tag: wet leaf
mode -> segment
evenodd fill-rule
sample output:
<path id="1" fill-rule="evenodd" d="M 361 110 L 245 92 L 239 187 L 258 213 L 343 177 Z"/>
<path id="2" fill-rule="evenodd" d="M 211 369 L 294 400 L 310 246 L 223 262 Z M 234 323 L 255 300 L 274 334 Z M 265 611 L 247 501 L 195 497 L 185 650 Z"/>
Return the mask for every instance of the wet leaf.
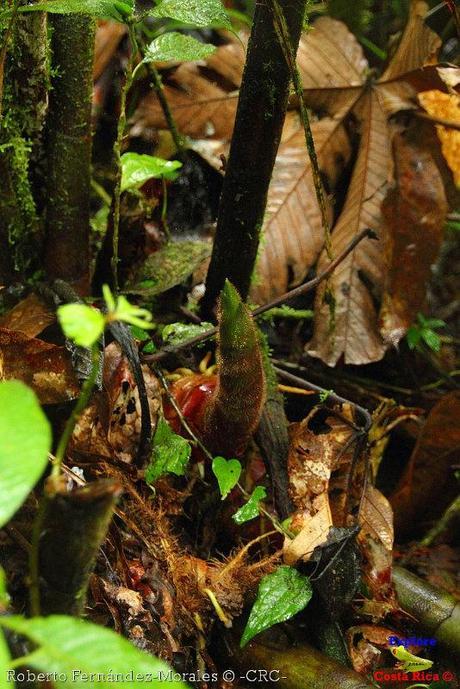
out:
<path id="1" fill-rule="evenodd" d="M 153 448 L 151 461 L 146 471 L 145 476 L 147 483 L 153 483 L 161 476 L 167 473 L 173 473 L 179 476 L 184 475 L 191 455 L 191 447 L 189 442 L 182 437 L 174 433 L 165 419 L 160 418 L 157 427 L 153 440 Z"/>
<path id="2" fill-rule="evenodd" d="M 212 466 L 213 472 L 217 479 L 222 498 L 223 501 L 230 492 L 237 484 L 241 474 L 242 468 L 241 464 L 238 460 L 234 459 L 227 460 L 223 457 L 218 456 L 213 459 Z"/>
<path id="3" fill-rule="evenodd" d="M 71 683 L 77 689 L 84 689 L 88 684 L 88 677 L 94 674 L 105 678 L 96 683 L 102 689 L 108 689 L 114 685 L 113 678 L 119 676 L 134 678 L 128 680 L 133 689 L 139 689 L 145 685 L 145 681 L 135 676 L 157 676 L 160 672 L 168 676 L 170 669 L 166 663 L 136 648 L 119 634 L 90 622 L 61 615 L 53 615 L 45 618 L 37 617 L 30 619 L 17 616 L 2 619 L 2 626 L 30 639 L 34 645 L 34 649 L 28 656 L 28 663 L 31 667 L 46 673 L 61 675 L 72 679 Z M 187 689 L 186 684 L 173 678 L 168 683 L 171 689 Z M 69 686 L 69 681 L 66 679 L 53 681 L 57 689 L 61 689 Z"/>
<path id="4" fill-rule="evenodd" d="M 145 52 L 143 62 L 158 61 L 176 61 L 180 62 L 201 60 L 206 58 L 215 51 L 215 47 L 210 44 L 206 44 L 193 38 L 193 37 L 175 32 L 169 32 L 161 35 L 149 44 Z"/>
<path id="5" fill-rule="evenodd" d="M 42 11 L 59 14 L 85 14 L 104 19 L 112 19 L 119 22 L 125 22 L 132 15 L 133 9 L 133 5 L 130 1 L 112 0 L 51 0 L 35 4 L 22 6 L 18 11 L 22 12 L 37 11 Z"/>
<path id="6" fill-rule="evenodd" d="M 266 490 L 263 486 L 257 486 L 246 503 L 232 516 L 233 520 L 238 524 L 242 524 L 257 517 L 259 514 L 259 502 L 267 497 Z"/>
<path id="7" fill-rule="evenodd" d="M 381 311 L 381 331 L 384 339 L 394 345 L 398 343 L 423 307 L 427 282 L 430 276 L 431 266 L 437 258 L 442 242 L 444 224 L 448 208 L 442 177 L 431 152 L 420 143 L 418 128 L 403 135 L 396 134 L 393 140 L 396 186 L 387 193 L 382 205 L 385 228 L 385 248 L 387 267 Z"/>
<path id="8" fill-rule="evenodd" d="M 122 174 L 121 191 L 125 191 L 132 188 L 138 188 L 151 178 L 162 178 L 170 180 L 176 179 L 178 175 L 177 170 L 183 165 L 178 161 L 169 161 L 153 156 L 131 152 L 121 155 Z"/>
<path id="9" fill-rule="evenodd" d="M 19 381 L 1 381 L 0 386 L 0 407 L 2 411 L 0 417 L 0 526 L 5 525 L 22 504 L 44 471 L 48 461 L 48 453 L 51 448 L 51 429 L 48 421 L 40 406 L 38 400 L 32 390 Z"/>
<path id="10" fill-rule="evenodd" d="M 231 23 L 220 0 L 163 0 L 149 12 L 151 16 L 163 18 L 170 18 L 199 27 L 223 27 L 231 29 Z"/>
<path id="11" fill-rule="evenodd" d="M 396 489 L 390 498 L 395 514 L 396 529 L 399 535 L 407 534 L 427 526 L 430 519 L 437 518 L 458 493 L 458 483 L 454 478 L 454 466 L 460 464 L 460 430 L 458 424 L 460 412 L 460 393 L 454 391 L 441 398 L 431 410 L 418 438 L 407 467 L 403 473 Z"/>
<path id="12" fill-rule="evenodd" d="M 12 331 L 0 328 L 0 369 L 5 379 L 19 379 L 33 389 L 42 404 L 56 404 L 73 399 L 79 395 L 80 388 L 72 366 L 70 355 L 66 348 L 55 345 L 36 338 L 32 338 L 19 331 Z"/>
<path id="13" fill-rule="evenodd" d="M 185 241 L 183 242 L 170 242 L 147 258 L 144 262 L 136 271 L 130 282 L 125 289 L 126 293 L 140 294 L 146 297 L 153 297 L 185 281 L 211 254 L 211 245 L 204 242 Z"/>
<path id="14" fill-rule="evenodd" d="M 306 607 L 312 597 L 312 591 L 309 579 L 293 568 L 286 566 L 280 566 L 276 571 L 264 577 L 259 586 L 258 593 L 240 642 L 241 647 L 245 646 L 254 636 L 276 624 L 287 620 Z"/>
<path id="15" fill-rule="evenodd" d="M 176 345 L 202 334 L 212 329 L 213 325 L 207 322 L 203 322 L 200 324 L 186 324 L 178 322 L 176 323 L 169 324 L 162 329 L 162 337 L 165 344 L 172 345 Z"/>

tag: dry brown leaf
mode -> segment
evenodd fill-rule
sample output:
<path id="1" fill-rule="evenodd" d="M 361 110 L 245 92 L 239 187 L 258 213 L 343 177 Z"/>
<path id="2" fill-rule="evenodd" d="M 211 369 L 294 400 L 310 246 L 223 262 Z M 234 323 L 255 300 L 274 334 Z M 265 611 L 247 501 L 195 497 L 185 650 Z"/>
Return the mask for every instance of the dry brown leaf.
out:
<path id="1" fill-rule="evenodd" d="M 78 397 L 80 393 L 80 387 L 73 370 L 69 352 L 63 347 L 52 344 L 39 339 L 30 337 L 22 332 L 0 328 L 0 378 L 21 380 L 34 390 L 42 404 L 58 404 Z"/>
<path id="2" fill-rule="evenodd" d="M 286 537 L 283 549 L 283 558 L 285 563 L 290 566 L 294 566 L 299 560 L 308 561 L 312 555 L 315 548 L 322 545 L 327 541 L 329 530 L 333 526 L 331 511 L 327 494 L 323 493 L 320 501 L 317 501 L 318 510 L 314 516 L 304 515 L 302 520 L 303 525 L 300 532 L 292 540 Z"/>
<path id="3" fill-rule="evenodd" d="M 460 96 L 457 94 L 447 94 L 437 90 L 433 90 L 419 93 L 418 100 L 426 112 L 435 118 L 439 118 L 460 124 Z M 442 152 L 446 161 L 453 173 L 455 184 L 460 187 L 460 131 L 440 125 L 436 125 L 436 130 L 442 146 Z"/>
<path id="4" fill-rule="evenodd" d="M 55 322 L 56 318 L 55 312 L 48 307 L 37 295 L 31 293 L 8 312 L 0 318 L 0 327 L 6 329 L 14 331 L 20 331 L 30 337 L 34 337 L 43 331 L 46 327 Z"/>
<path id="5" fill-rule="evenodd" d="M 359 515 L 359 522 L 361 529 L 358 535 L 358 541 L 364 561 L 363 566 L 363 579 L 375 601 L 386 601 L 393 600 L 394 595 L 391 580 L 391 572 L 393 557 L 392 553 L 394 540 L 393 523 L 393 511 L 389 502 L 380 491 L 368 484 L 364 494 Z"/>
<path id="6" fill-rule="evenodd" d="M 396 186 L 389 191 L 382 204 L 385 229 L 385 247 L 387 263 L 384 292 L 380 316 L 382 337 L 395 346 L 415 319 L 425 300 L 426 283 L 429 278 L 431 266 L 437 258 L 443 238 L 443 229 L 448 207 L 443 180 L 430 149 L 424 148 L 424 142 L 419 140 L 419 130 L 410 129 L 404 134 L 395 134 L 393 141 L 393 151 L 395 166 Z"/>
<path id="7" fill-rule="evenodd" d="M 375 84 L 363 88 L 359 100 L 350 100 L 351 108 L 361 123 L 361 145 L 344 207 L 333 231 L 332 242 L 334 256 L 343 250 L 363 228 L 370 227 L 383 240 L 384 234 L 381 210 L 381 204 L 391 179 L 392 169 L 388 116 L 402 107 L 415 107 L 415 91 L 411 84 L 416 81 L 414 70 L 422 67 L 427 60 L 431 59 L 439 41 L 435 34 L 423 24 L 422 18 L 427 8 L 427 4 L 416 0 L 412 3 L 409 21 L 394 57 L 381 79 Z M 365 364 L 382 358 L 388 345 L 381 336 L 375 302 L 381 299 L 385 274 L 384 243 L 367 240 L 360 244 L 335 271 L 329 283 L 335 302 L 335 311 L 333 317 L 330 297 L 326 302 L 328 286 L 324 284 L 318 291 L 316 299 L 314 336 L 308 347 L 311 355 L 319 357 L 332 367 L 341 359 L 348 364 Z M 329 261 L 324 252 L 320 260 L 319 269 Z M 308 88 L 304 96 L 309 103 Z M 311 102 L 315 105 L 316 92 Z M 437 74 L 434 68 L 429 74 Z"/>
<path id="8" fill-rule="evenodd" d="M 237 104 L 237 96 L 236 91 L 240 86 L 245 57 L 244 47 L 238 42 L 218 47 L 213 55 L 199 63 L 182 63 L 165 82 L 164 92 L 180 133 L 196 138 L 213 138 L 229 140 L 232 134 Z M 133 117 L 131 135 L 136 136 L 142 133 L 145 128 L 152 127 L 164 130 L 167 126 L 156 94 L 152 91 L 143 99 Z"/>
<path id="9" fill-rule="evenodd" d="M 256 279 L 251 292 L 251 301 L 263 305 L 302 281 L 310 268 L 315 263 L 324 243 L 324 235 L 320 213 L 313 185 L 310 162 L 306 148 L 303 128 L 299 125 L 294 129 L 290 123 L 293 118 L 287 118 L 287 126 L 291 127 L 292 133 L 283 139 L 279 149 L 269 190 L 263 233 L 264 239 L 256 269 Z M 348 138 L 340 121 L 326 118 L 311 124 L 320 168 L 327 176 L 332 189 L 351 152 Z M 327 201 L 328 211 L 332 214 L 331 203 Z"/>
<path id="10" fill-rule="evenodd" d="M 428 520 L 438 516 L 449 503 L 458 493 L 458 483 L 454 478 L 452 467 L 460 464 L 460 429 L 458 422 L 460 415 L 460 393 L 455 391 L 442 397 L 432 409 L 422 430 L 407 467 L 396 489 L 391 497 L 391 502 L 394 510 L 397 533 L 401 535 L 416 531 L 421 521 L 425 529 L 428 524 Z"/>
<path id="11" fill-rule="evenodd" d="M 326 285 L 320 288 L 316 297 L 314 337 L 309 345 L 309 353 L 320 358 L 332 367 L 343 355 L 345 363 L 361 364 L 380 359 L 386 350 L 378 331 L 376 310 L 369 284 L 379 291 L 384 277 L 384 259 L 380 242 L 365 240 L 336 268 L 329 283 L 333 291 L 336 302 L 335 311 L 335 326 L 332 333 L 330 327 L 330 307 L 324 300 Z M 333 231 L 332 244 L 334 256 L 339 254 L 362 229 L 369 227 L 378 233 L 381 229 L 381 219 L 380 206 L 385 194 L 391 170 L 389 133 L 386 114 L 383 109 L 377 93 L 372 92 L 362 100 L 361 116 L 363 125 L 360 150 L 342 213 Z M 322 254 L 318 270 L 328 263 L 328 255 Z"/>
<path id="12" fill-rule="evenodd" d="M 95 81 L 100 77 L 109 62 L 113 56 L 122 37 L 127 33 L 127 29 L 126 25 L 112 21 L 100 21 L 96 32 L 95 45 L 93 76 Z"/>
<path id="13" fill-rule="evenodd" d="M 387 650 L 389 645 L 389 637 L 396 634 L 393 630 L 380 626 L 363 624 L 358 626 L 350 627 L 346 633 L 346 639 L 348 651 L 355 671 L 363 674 L 367 674 L 377 667 L 378 662 L 380 659 L 382 650 Z"/>

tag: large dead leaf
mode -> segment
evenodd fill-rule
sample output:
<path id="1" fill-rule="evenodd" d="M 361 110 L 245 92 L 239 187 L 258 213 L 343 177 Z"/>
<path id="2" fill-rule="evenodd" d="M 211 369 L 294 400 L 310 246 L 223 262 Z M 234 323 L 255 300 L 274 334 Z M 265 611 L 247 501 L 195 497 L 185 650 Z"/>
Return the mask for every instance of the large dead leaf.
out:
<path id="1" fill-rule="evenodd" d="M 435 118 L 452 122 L 460 125 L 460 96 L 455 93 L 446 94 L 436 89 L 420 93 L 418 97 L 420 104 L 429 114 Z M 453 173 L 456 185 L 460 188 L 460 131 L 440 125 L 436 125 L 436 131 L 441 142 L 443 155 L 446 161 Z"/>
<path id="2" fill-rule="evenodd" d="M 381 331 L 385 340 L 395 344 L 400 340 L 423 307 L 427 281 L 430 275 L 430 269 L 437 257 L 442 243 L 444 223 L 448 208 L 442 176 L 430 150 L 424 147 L 424 142 L 419 140 L 419 130 L 411 129 L 403 135 L 397 133 L 393 140 L 396 186 L 388 192 L 382 205 L 382 212 L 384 217 L 387 266 L 381 312 Z"/>
<path id="3" fill-rule="evenodd" d="M 290 287 L 300 283 L 305 277 L 309 268 L 315 263 L 324 243 L 324 233 L 314 188 L 310 161 L 306 149 L 303 129 L 299 124 L 282 142 L 279 149 L 269 190 L 263 233 L 264 241 L 256 269 L 256 280 L 251 292 L 251 300 L 256 303 L 263 304 L 283 293 Z M 336 180 L 349 158 L 351 151 L 347 135 L 340 121 L 328 117 L 312 124 L 315 146 L 320 167 L 327 177 L 332 188 Z M 327 200 L 330 217 L 332 213 L 331 202 Z"/>
<path id="4" fill-rule="evenodd" d="M 429 524 L 428 520 L 437 516 L 458 493 L 458 484 L 454 477 L 453 467 L 460 464 L 460 429 L 458 423 L 460 416 L 460 393 L 456 391 L 444 396 L 432 409 L 423 428 L 406 469 L 395 491 L 391 497 L 391 502 L 394 510 L 397 531 L 401 535 L 413 532 L 422 521 L 425 530 Z"/>
<path id="5" fill-rule="evenodd" d="M 42 404 L 56 404 L 76 398 L 80 392 L 80 388 L 72 367 L 70 354 L 64 347 L 55 345 L 36 338 L 30 337 L 23 332 L 0 328 L 0 379 L 20 379 L 34 390 Z"/>
<path id="6" fill-rule="evenodd" d="M 127 33 L 127 29 L 126 25 L 112 21 L 100 21 L 96 32 L 93 74 L 94 80 L 97 80 L 101 75 L 113 56 L 123 36 Z"/>
<path id="7" fill-rule="evenodd" d="M 237 96 L 236 92 L 240 85 L 245 59 L 245 52 L 241 43 L 235 42 L 218 48 L 213 55 L 199 63 L 182 63 L 165 82 L 164 92 L 180 133 L 196 138 L 213 138 L 229 140 L 232 134 L 237 104 Z M 165 129 L 167 125 L 156 94 L 153 90 L 142 101 L 133 117 L 131 135 L 140 135 L 144 129 L 151 127 Z"/>
<path id="8" fill-rule="evenodd" d="M 410 17 L 396 53 L 379 81 L 362 85 L 359 98 L 350 97 L 349 88 L 345 89 L 350 109 L 361 124 L 361 145 L 344 207 L 333 231 L 332 242 L 334 255 L 338 254 L 363 228 L 370 227 L 381 239 L 385 239 L 381 205 L 392 177 L 391 143 L 387 117 L 402 108 L 416 107 L 416 86 L 418 81 L 426 81 L 423 66 L 432 58 L 439 41 L 436 35 L 423 24 L 423 17 L 427 9 L 426 3 L 416 0 L 411 3 Z M 335 300 L 335 315 L 333 319 L 330 300 L 326 303 L 326 284 L 317 293 L 314 336 L 309 346 L 309 353 L 322 359 L 332 367 L 342 358 L 347 364 L 362 364 L 381 359 L 388 345 L 380 334 L 376 302 L 381 300 L 385 276 L 384 241 L 376 242 L 367 240 L 359 245 L 336 270 L 329 283 Z M 310 84 L 304 75 L 305 99 L 313 106 L 320 104 L 327 108 L 328 100 L 319 101 L 313 78 Z M 326 34 L 329 25 L 329 41 L 334 41 L 337 34 L 327 17 L 322 22 L 322 32 Z M 320 260 L 320 268 L 329 260 L 324 252 Z M 347 63 L 349 47 L 340 60 Z M 439 81 L 435 69 L 428 73 Z M 424 289 L 425 275 L 419 277 L 423 282 L 419 288 Z M 340 105 L 339 114 L 343 116 L 346 109 Z M 353 70 L 355 80 L 359 78 L 359 71 Z M 405 333 L 402 328 L 397 335 L 399 339 Z M 349 36 L 348 41 L 355 42 L 354 37 Z M 336 109 L 333 101 L 331 113 Z"/>

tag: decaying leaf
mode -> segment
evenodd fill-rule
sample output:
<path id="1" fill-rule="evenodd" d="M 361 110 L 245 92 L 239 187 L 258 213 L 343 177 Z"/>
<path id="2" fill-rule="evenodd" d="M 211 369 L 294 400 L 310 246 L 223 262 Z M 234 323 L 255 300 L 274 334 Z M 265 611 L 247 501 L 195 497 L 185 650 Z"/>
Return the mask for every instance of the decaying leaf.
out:
<path id="1" fill-rule="evenodd" d="M 431 61 L 440 40 L 422 21 L 427 9 L 426 3 L 413 0 L 409 20 L 397 50 L 381 78 L 373 84 L 364 84 L 366 66 L 359 54 L 356 40 L 350 34 L 347 39 L 347 51 L 351 50 L 350 44 L 354 43 L 355 66 L 351 71 L 354 81 L 345 88 L 343 101 L 333 97 L 341 86 L 339 67 L 330 66 L 329 72 L 334 76 L 332 87 L 318 91 L 314 78 L 314 69 L 304 75 L 305 99 L 314 107 L 321 107 L 341 117 L 352 111 L 361 125 L 361 144 L 344 207 L 333 231 L 332 240 L 334 255 L 338 254 L 364 227 L 370 227 L 383 240 L 385 236 L 381 211 L 381 204 L 392 176 L 391 145 L 388 117 L 399 110 L 416 107 L 415 92 L 429 79 L 441 81 L 435 69 L 422 69 L 427 62 Z M 388 345 L 381 336 L 375 302 L 381 299 L 385 274 L 384 242 L 365 241 L 361 243 L 336 270 L 329 283 L 318 290 L 316 305 L 315 330 L 308 352 L 322 359 L 332 367 L 341 359 L 350 364 L 362 364 L 381 359 Z M 320 28 L 322 33 L 329 31 L 328 42 L 334 42 L 338 32 L 333 30 L 332 19 L 322 18 Z M 335 301 L 335 322 L 331 317 L 330 299 L 326 301 L 327 290 L 332 291 Z M 320 259 L 319 268 L 324 267 L 329 257 L 324 253 Z M 347 62 L 344 53 L 334 64 L 339 66 Z M 337 50 L 341 49 L 341 43 L 337 41 Z"/>
<path id="2" fill-rule="evenodd" d="M 402 476 L 396 489 L 391 497 L 391 502 L 394 510 L 397 533 L 403 535 L 408 532 L 417 530 L 417 524 L 426 529 L 429 520 L 439 515 L 442 511 L 458 493 L 458 484 L 453 475 L 453 466 L 460 464 L 460 429 L 458 425 L 460 414 L 460 392 L 454 391 L 442 397 L 432 409 L 421 432 L 407 467 Z"/>
<path id="3" fill-rule="evenodd" d="M 419 94 L 418 99 L 421 106 L 432 116 L 436 118 L 447 120 L 460 125 L 460 96 L 455 93 L 444 93 L 438 90 L 431 90 Z M 460 131 L 437 124 L 436 129 L 439 138 L 441 142 L 443 155 L 453 173 L 456 185 L 460 187 Z"/>
<path id="4" fill-rule="evenodd" d="M 350 627 L 346 633 L 347 648 L 355 671 L 363 674 L 367 674 L 377 667 L 383 651 L 388 650 L 389 637 L 396 634 L 393 630 L 380 626 L 363 624 L 358 626 Z"/>
<path id="5" fill-rule="evenodd" d="M 438 256 L 443 236 L 443 229 L 448 207 L 442 177 L 431 152 L 419 140 L 418 130 L 409 129 L 405 134 L 396 134 L 393 139 L 396 185 L 387 194 L 382 205 L 385 229 L 385 245 L 387 266 L 381 312 L 381 332 L 384 340 L 396 345 L 422 309 L 425 298 L 426 284 L 430 274 L 430 268 Z"/>
<path id="6" fill-rule="evenodd" d="M 55 322 L 56 318 L 55 312 L 48 307 L 36 294 L 31 293 L 0 318 L 0 327 L 6 329 L 13 331 L 20 331 L 30 337 L 34 337 L 43 331 L 46 327 Z"/>
<path id="7" fill-rule="evenodd" d="M 122 461 L 131 462 L 136 455 L 141 431 L 141 410 L 138 390 L 127 360 L 116 343 L 112 343 L 104 350 L 103 391 L 94 395 L 92 403 L 86 408 L 76 424 L 71 443 L 71 449 L 77 452 L 108 457 L 115 456 Z M 142 366 L 150 411 L 152 427 L 155 429 L 161 402 L 159 383 L 148 367 Z"/>
<path id="8" fill-rule="evenodd" d="M 113 21 L 100 21 L 96 33 L 94 61 L 93 76 L 95 81 L 101 76 L 107 65 L 113 56 L 116 49 L 122 38 L 127 32 L 127 28 L 125 24 Z"/>
<path id="9" fill-rule="evenodd" d="M 391 582 L 392 554 L 394 537 L 393 528 L 393 513 L 390 503 L 380 491 L 368 484 L 364 494 L 359 515 L 359 522 L 361 529 L 358 535 L 358 541 L 364 561 L 362 570 L 364 580 L 374 600 L 390 602 L 394 601 L 394 594 Z"/>
<path id="10" fill-rule="evenodd" d="M 80 387 L 72 367 L 70 354 L 65 347 L 52 344 L 36 338 L 30 337 L 23 332 L 0 328 L 0 378 L 21 380 L 34 390 L 42 404 L 57 404 L 79 397 Z"/>

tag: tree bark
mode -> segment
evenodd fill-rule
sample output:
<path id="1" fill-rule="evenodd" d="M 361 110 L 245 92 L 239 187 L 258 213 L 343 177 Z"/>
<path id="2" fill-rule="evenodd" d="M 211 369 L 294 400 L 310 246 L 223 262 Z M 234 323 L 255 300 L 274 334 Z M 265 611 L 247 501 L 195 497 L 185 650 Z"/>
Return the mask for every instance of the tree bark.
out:
<path id="1" fill-rule="evenodd" d="M 47 123 L 47 136 L 46 149 L 48 173 L 46 218 L 46 245 L 45 260 L 47 275 L 50 280 L 60 278 L 72 283 L 81 285 L 83 290 L 89 285 L 89 211 L 91 168 L 91 103 L 95 24 L 92 18 L 76 15 L 66 16 L 52 15 L 53 36 L 52 41 L 53 67 L 56 72 L 52 85 Z"/>
<path id="2" fill-rule="evenodd" d="M 268 188 L 280 140 L 288 101 L 291 72 L 275 29 L 271 0 L 265 0 L 256 5 L 253 27 L 249 43 L 245 68 L 243 76 L 231 148 L 221 196 L 214 247 L 206 282 L 206 291 L 202 303 L 203 314 L 209 316 L 226 278 L 232 282 L 245 301 L 248 294 L 252 274 L 256 259 L 267 198 Z M 297 50 L 305 14 L 306 0 L 279 0 L 279 6 L 284 13 L 293 48 Z"/>

